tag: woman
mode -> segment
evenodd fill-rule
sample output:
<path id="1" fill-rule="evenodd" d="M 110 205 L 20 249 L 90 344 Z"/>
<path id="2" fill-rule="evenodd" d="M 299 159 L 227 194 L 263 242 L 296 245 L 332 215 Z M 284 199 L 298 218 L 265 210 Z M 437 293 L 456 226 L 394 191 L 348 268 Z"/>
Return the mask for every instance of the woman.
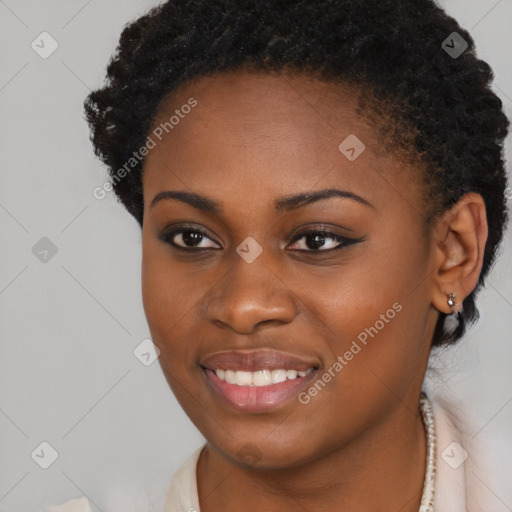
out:
<path id="1" fill-rule="evenodd" d="M 85 105 L 96 153 L 108 167 L 116 195 L 142 227 L 142 291 L 145 312 L 163 372 L 182 407 L 207 440 L 176 473 L 167 491 L 165 511 L 276 510 L 424 511 L 497 511 L 504 505 L 475 475 L 483 465 L 449 407 L 425 394 L 425 375 L 432 350 L 458 342 L 478 315 L 474 300 L 496 256 L 507 218 L 502 147 L 509 126 L 500 100 L 491 90 L 492 70 L 475 56 L 473 38 L 431 0 L 414 2 L 333 0 L 305 1 L 173 0 L 160 5 L 125 28 L 109 66 L 106 86 L 90 94 Z"/>

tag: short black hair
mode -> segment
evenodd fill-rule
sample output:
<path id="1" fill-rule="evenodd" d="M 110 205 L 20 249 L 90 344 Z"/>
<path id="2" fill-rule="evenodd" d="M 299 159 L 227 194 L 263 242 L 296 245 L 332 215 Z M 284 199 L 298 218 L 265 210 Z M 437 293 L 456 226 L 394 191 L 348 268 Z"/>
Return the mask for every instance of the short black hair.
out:
<path id="1" fill-rule="evenodd" d="M 204 76 L 245 69 L 273 72 L 289 70 L 356 87 L 370 100 L 367 104 L 389 115 L 393 147 L 406 147 L 423 162 L 422 178 L 425 188 L 425 221 L 430 226 L 433 220 L 469 192 L 476 192 L 484 198 L 489 229 L 482 268 L 477 286 L 465 300 L 456 326 L 448 329 L 445 324 L 446 314 L 441 312 L 434 332 L 432 346 L 454 343 L 464 335 L 467 323 L 473 324 L 479 316 L 474 300 L 495 259 L 508 218 L 506 191 L 507 179 L 503 156 L 503 145 L 509 126 L 500 98 L 491 90 L 493 71 L 487 63 L 477 58 L 473 38 L 433 0 L 274 0 L 170 0 L 155 7 L 124 28 L 117 48 L 108 65 L 105 85 L 88 96 L 85 101 L 85 110 L 96 155 L 107 165 L 111 178 L 145 142 L 161 102 L 183 83 Z M 142 158 L 125 177 L 112 182 L 114 193 L 142 228 L 143 224 Z M 449 48 L 462 48 L 461 55 L 450 54 Z"/>

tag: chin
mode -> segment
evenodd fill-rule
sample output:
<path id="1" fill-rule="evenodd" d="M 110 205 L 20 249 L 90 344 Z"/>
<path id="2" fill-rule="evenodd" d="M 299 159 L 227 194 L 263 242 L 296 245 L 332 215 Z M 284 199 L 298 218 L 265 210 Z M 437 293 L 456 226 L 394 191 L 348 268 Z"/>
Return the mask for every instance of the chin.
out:
<path id="1" fill-rule="evenodd" d="M 207 438 L 210 445 L 224 457 L 237 465 L 248 469 L 271 470 L 291 469 L 311 462 L 322 456 L 323 452 L 328 451 L 320 442 L 316 444 L 310 439 L 313 444 L 306 445 L 304 440 L 308 440 L 307 432 L 302 432 L 295 435 L 290 435 L 285 438 L 269 439 L 269 429 L 261 429 L 261 435 L 241 434 L 235 438 L 224 434 L 220 440 L 216 436 Z"/>

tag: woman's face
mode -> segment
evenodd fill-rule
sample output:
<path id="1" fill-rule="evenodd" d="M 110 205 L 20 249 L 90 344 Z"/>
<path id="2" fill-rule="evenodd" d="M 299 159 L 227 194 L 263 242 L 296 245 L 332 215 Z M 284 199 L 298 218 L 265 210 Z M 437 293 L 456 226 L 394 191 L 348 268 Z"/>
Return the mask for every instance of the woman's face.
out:
<path id="1" fill-rule="evenodd" d="M 415 414 L 437 313 L 431 304 L 431 252 L 423 231 L 421 191 L 408 167 L 385 149 L 372 130 L 355 112 L 356 98 L 347 90 L 297 75 L 231 72 L 187 83 L 162 104 L 150 135 L 155 144 L 147 156 L 143 175 L 144 203 L 142 290 L 146 316 L 165 376 L 182 407 L 207 440 L 230 460 L 266 468 L 290 467 L 311 461 L 357 439 L 359 435 L 394 418 Z"/>

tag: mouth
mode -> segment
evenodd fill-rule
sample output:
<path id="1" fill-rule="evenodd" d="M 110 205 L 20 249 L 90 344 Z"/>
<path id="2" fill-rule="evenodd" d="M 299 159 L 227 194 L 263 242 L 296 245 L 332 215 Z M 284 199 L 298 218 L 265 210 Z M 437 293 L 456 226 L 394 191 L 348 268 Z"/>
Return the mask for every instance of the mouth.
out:
<path id="1" fill-rule="evenodd" d="M 290 380 L 307 376 L 315 369 L 313 367 L 306 370 L 284 369 L 263 369 L 252 372 L 246 371 L 240 371 L 229 369 L 219 369 L 215 370 L 216 377 L 230 384 L 234 384 L 239 386 L 260 387 L 269 386 Z"/>
<path id="2" fill-rule="evenodd" d="M 307 387 L 316 374 L 319 366 L 316 362 L 306 360 L 275 351 L 263 350 L 254 352 L 243 352 L 239 351 L 225 352 L 206 358 L 201 364 L 207 384 L 213 395 L 225 405 L 240 411 L 256 413 L 268 412 L 282 406 L 295 397 Z"/>

